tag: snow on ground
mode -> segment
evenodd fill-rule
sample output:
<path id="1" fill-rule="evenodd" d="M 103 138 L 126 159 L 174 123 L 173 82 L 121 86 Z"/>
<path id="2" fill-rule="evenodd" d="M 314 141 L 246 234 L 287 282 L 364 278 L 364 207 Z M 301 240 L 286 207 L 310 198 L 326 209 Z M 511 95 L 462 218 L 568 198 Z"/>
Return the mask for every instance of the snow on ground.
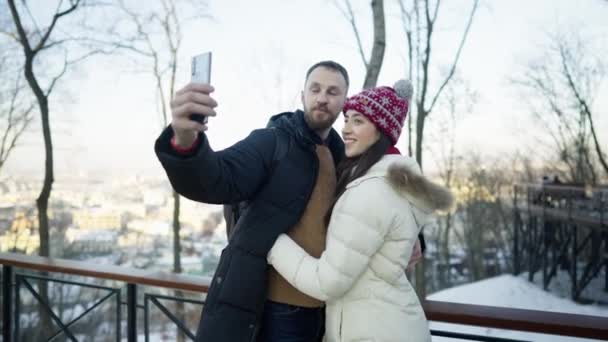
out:
<path id="1" fill-rule="evenodd" d="M 585 305 L 576 303 L 567 298 L 562 298 L 550 292 L 545 291 L 537 285 L 527 281 L 527 275 L 518 276 L 508 275 L 502 275 L 496 277 L 440 291 L 429 295 L 428 299 L 432 300 L 471 304 L 485 305 L 569 313 L 608 317 L 608 306 L 596 305 L 597 304 Z M 431 329 L 491 336 L 541 342 L 565 341 L 598 341 L 589 339 L 581 339 L 551 335 L 533 334 L 521 332 L 462 325 L 458 325 L 436 322 L 431 322 Z M 438 337 L 434 337 L 432 341 L 440 341 L 453 342 L 459 340 Z"/>

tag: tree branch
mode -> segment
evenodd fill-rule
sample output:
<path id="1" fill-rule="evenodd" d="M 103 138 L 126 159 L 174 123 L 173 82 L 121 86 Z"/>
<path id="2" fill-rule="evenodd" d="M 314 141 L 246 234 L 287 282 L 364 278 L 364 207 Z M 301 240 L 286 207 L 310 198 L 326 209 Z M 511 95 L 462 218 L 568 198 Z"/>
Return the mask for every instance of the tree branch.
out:
<path id="1" fill-rule="evenodd" d="M 457 65 L 472 24 L 476 10 L 477 10 L 479 0 L 474 0 L 474 4 L 469 17 L 468 22 L 463 35 L 460 42 L 458 49 L 451 67 L 450 71 L 444 81 L 439 88 L 433 99 L 429 108 L 428 109 L 429 113 L 432 110 L 445 87 L 454 75 Z M 435 17 L 436 19 L 436 12 Z"/>
<path id="2" fill-rule="evenodd" d="M 33 118 L 31 114 L 34 108 L 34 104 L 32 101 L 27 107 L 23 108 L 19 103 L 20 94 L 24 88 L 21 82 L 21 78 L 17 77 L 14 84 L 9 92 L 10 99 L 9 102 L 9 106 L 6 112 L 6 122 L 7 124 L 2 135 L 0 150 L 0 168 L 7 160 L 15 146 L 18 139 L 22 134 L 32 120 Z M 0 66 L 4 65 L 4 60 L 0 61 Z M 1 111 L 0 116 L 4 116 L 4 110 Z M 4 99 L 0 98 L 0 102 Z"/>
<path id="3" fill-rule="evenodd" d="M 370 59 L 366 69 L 366 74 L 363 87 L 365 89 L 376 86 L 378 77 L 382 66 L 386 43 L 386 34 L 384 8 L 384 0 L 372 0 L 371 7 L 372 7 L 373 17 L 374 36 L 372 50 Z"/>
<path id="4" fill-rule="evenodd" d="M 20 16 L 15 5 L 14 0 L 8 0 L 9 7 L 11 12 L 11 15 L 15 24 L 16 28 L 19 38 L 18 40 L 21 44 L 24 50 L 26 55 L 30 54 L 32 50 L 21 20 Z"/>
<path id="5" fill-rule="evenodd" d="M 434 23 L 436 22 L 438 14 L 438 12 L 440 5 L 441 0 L 437 0 L 432 18 L 431 22 L 432 21 Z M 427 7 L 427 12 L 428 10 L 428 6 Z M 428 5 L 428 3 L 426 4 Z"/>
<path id="6" fill-rule="evenodd" d="M 592 135 L 594 142 L 596 153 L 603 168 L 605 173 L 608 175 L 608 163 L 605 158 L 597 137 L 595 130 L 592 113 L 586 101 L 581 94 L 576 85 L 573 78 L 570 70 L 566 61 L 567 59 L 566 52 L 564 46 L 560 44 L 560 54 L 564 76 L 565 76 L 569 87 L 576 99 L 581 109 L 586 116 L 589 122 Z"/>
<path id="7" fill-rule="evenodd" d="M 69 68 L 69 66 L 77 64 L 86 59 L 94 55 L 101 54 L 112 54 L 112 52 L 107 51 L 100 49 L 96 49 L 98 50 L 93 50 L 86 53 L 78 57 L 71 60 L 67 59 L 67 50 L 64 51 L 64 63 L 62 69 L 59 74 L 52 78 L 49 86 L 46 91 L 45 96 L 49 96 L 55 88 L 56 84 L 65 74 Z"/>
<path id="8" fill-rule="evenodd" d="M 424 120 L 424 118 L 430 112 L 425 109 L 426 96 L 428 91 L 429 73 L 429 69 L 431 54 L 431 38 L 433 33 L 434 27 L 434 22 L 430 16 L 429 7 L 429 0 L 425 0 L 425 8 L 426 32 L 426 43 L 424 55 L 422 59 L 422 82 L 420 90 L 421 95 L 419 101 L 419 107 L 420 105 L 419 114 L 423 116 L 423 118 L 419 118 L 418 120 Z"/>
<path id="9" fill-rule="evenodd" d="M 354 12 L 352 8 L 351 4 L 349 0 L 344 1 L 346 7 L 346 11 L 340 8 L 336 2 L 336 5 L 343 14 L 350 24 L 356 39 L 359 52 L 361 59 L 367 71 L 368 68 L 368 61 L 365 56 L 364 49 L 360 36 L 358 28 L 356 24 Z"/>
<path id="10" fill-rule="evenodd" d="M 70 7 L 62 12 L 59 12 L 59 7 L 62 2 L 59 3 L 56 13 L 53 17 L 51 23 L 37 45 L 34 49 L 34 53 L 36 53 L 42 49 L 45 45 L 51 34 L 56 24 L 60 18 L 67 15 L 76 10 L 81 1 L 82 0 L 70 0 Z"/>
<path id="11" fill-rule="evenodd" d="M 416 42 L 415 46 L 416 54 L 416 69 L 415 67 L 416 75 L 416 96 L 417 100 L 416 102 L 418 107 L 422 102 L 422 80 L 420 75 L 421 71 L 419 65 L 420 61 L 422 60 L 421 55 L 421 32 L 420 15 L 419 0 L 414 0 L 414 10 L 416 22 L 416 31 L 415 29 L 416 37 Z"/>
<path id="12" fill-rule="evenodd" d="M 412 31 L 412 14 L 406 10 L 402 0 L 399 0 L 398 3 L 400 7 L 401 16 L 404 30 L 406 36 L 408 57 L 408 77 L 412 82 L 414 81 L 413 68 L 414 63 L 413 54 L 414 46 L 413 48 Z M 407 121 L 408 155 L 413 156 L 413 139 L 412 128 L 413 116 L 414 110 L 410 109 L 410 116 L 409 114 L 406 119 Z"/>
<path id="13" fill-rule="evenodd" d="M 16 34 L 13 32 L 6 31 L 2 30 L 0 30 L 0 34 L 4 35 L 12 40 L 16 41 L 18 43 L 20 42 L 20 38 L 18 34 Z"/>

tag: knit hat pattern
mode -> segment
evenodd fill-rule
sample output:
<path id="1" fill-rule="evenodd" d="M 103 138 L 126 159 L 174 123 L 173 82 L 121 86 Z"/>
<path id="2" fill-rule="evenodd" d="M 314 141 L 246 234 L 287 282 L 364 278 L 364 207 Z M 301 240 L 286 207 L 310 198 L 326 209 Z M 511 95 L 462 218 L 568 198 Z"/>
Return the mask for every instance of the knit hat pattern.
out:
<path id="1" fill-rule="evenodd" d="M 413 93 L 413 88 L 411 82 L 402 79 L 396 82 L 393 87 L 383 86 L 363 90 L 359 93 L 350 97 L 345 103 L 343 110 L 345 114 L 348 110 L 355 110 L 368 118 L 382 132 L 391 140 L 393 145 L 396 144 L 401 134 L 409 108 L 409 104 Z"/>

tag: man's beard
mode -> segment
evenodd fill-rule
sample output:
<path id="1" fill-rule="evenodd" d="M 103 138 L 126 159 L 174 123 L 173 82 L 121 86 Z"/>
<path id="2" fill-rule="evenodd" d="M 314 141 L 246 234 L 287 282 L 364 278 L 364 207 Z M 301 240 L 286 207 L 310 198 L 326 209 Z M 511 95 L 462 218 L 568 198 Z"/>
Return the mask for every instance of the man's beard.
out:
<path id="1" fill-rule="evenodd" d="M 311 129 L 315 131 L 320 131 L 328 129 L 332 127 L 337 118 L 339 113 L 335 114 L 330 113 L 326 107 L 315 107 L 310 110 L 304 106 L 304 116 L 305 120 L 309 127 Z M 321 111 L 325 112 L 324 118 L 320 120 L 314 116 L 314 111 Z"/>

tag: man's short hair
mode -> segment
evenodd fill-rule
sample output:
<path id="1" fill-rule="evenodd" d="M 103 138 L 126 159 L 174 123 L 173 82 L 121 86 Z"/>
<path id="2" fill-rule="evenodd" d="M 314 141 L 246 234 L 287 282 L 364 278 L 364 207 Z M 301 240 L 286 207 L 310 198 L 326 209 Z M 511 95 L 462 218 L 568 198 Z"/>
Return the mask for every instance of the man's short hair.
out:
<path id="1" fill-rule="evenodd" d="M 308 70 L 306 74 L 306 81 L 307 81 L 311 73 L 316 69 L 320 67 L 322 67 L 338 72 L 342 75 L 345 80 L 347 88 L 349 87 L 349 78 L 347 70 L 341 65 L 339 63 L 329 60 L 325 61 L 322 61 L 315 64 L 311 66 Z"/>

